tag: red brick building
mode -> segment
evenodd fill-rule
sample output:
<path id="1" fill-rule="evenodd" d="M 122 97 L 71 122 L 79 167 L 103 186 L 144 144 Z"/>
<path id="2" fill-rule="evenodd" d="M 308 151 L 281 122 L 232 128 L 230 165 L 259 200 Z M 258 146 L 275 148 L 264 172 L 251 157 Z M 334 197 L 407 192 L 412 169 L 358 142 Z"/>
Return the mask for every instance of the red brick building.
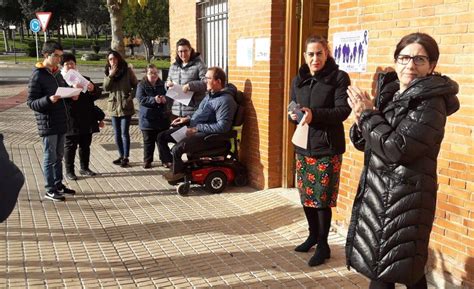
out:
<path id="1" fill-rule="evenodd" d="M 286 107 L 289 96 L 289 84 L 302 60 L 301 44 L 309 34 L 326 34 L 331 45 L 335 33 L 367 30 L 369 39 L 367 72 L 350 72 L 352 83 L 373 92 L 376 73 L 393 66 L 393 53 L 395 46 L 403 35 L 419 31 L 432 35 L 440 45 L 441 57 L 436 70 L 448 75 L 459 83 L 461 108 L 455 115 L 449 117 L 442 149 L 438 159 L 439 187 L 436 219 L 431 238 L 432 259 L 429 265 L 436 283 L 448 282 L 469 288 L 474 286 L 474 53 L 474 1 L 446 0 L 391 1 L 377 0 L 257 0 L 170 0 L 170 36 L 171 50 L 175 50 L 174 43 L 181 37 L 188 38 L 203 56 L 208 65 L 221 65 L 228 71 L 229 80 L 245 93 L 249 100 L 242 142 L 242 159 L 249 171 L 251 185 L 258 189 L 293 186 L 294 155 L 290 140 L 294 127 L 286 120 Z M 344 156 L 341 190 L 337 210 L 341 226 L 347 225 L 362 165 L 363 155 L 354 149 L 347 138 L 347 151 Z M 352 120 L 348 119 L 345 125 L 347 130 Z"/>

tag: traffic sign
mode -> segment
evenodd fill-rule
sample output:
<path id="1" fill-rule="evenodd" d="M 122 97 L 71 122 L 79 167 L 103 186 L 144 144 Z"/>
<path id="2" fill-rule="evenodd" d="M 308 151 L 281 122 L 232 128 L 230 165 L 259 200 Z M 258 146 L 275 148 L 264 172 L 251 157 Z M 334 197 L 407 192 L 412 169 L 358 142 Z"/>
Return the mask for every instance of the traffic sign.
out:
<path id="1" fill-rule="evenodd" d="M 41 26 L 40 21 L 37 19 L 32 19 L 29 24 L 29 26 L 32 32 L 35 33 L 39 32 L 41 28 Z"/>
<path id="2" fill-rule="evenodd" d="M 52 12 L 36 12 L 36 16 L 37 18 L 41 23 L 41 27 L 44 33 L 46 31 L 49 21 L 52 15 Z"/>

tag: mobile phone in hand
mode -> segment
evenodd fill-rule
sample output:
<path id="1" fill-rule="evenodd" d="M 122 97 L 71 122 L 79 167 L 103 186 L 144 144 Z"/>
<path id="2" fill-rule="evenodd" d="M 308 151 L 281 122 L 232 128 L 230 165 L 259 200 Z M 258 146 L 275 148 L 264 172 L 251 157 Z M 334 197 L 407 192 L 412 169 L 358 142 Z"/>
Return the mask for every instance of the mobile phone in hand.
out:
<path id="1" fill-rule="evenodd" d="M 301 123 L 300 122 L 304 115 L 304 113 L 301 109 L 300 105 L 295 102 L 296 101 L 291 101 L 289 105 L 288 106 L 288 112 L 293 113 L 297 115 L 297 123 Z"/>

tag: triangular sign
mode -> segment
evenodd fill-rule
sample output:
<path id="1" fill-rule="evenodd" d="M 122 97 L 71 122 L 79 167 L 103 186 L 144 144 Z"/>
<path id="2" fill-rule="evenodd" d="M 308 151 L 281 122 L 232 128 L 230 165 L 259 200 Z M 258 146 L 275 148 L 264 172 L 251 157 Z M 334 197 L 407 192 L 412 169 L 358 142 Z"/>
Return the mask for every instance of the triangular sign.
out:
<path id="1" fill-rule="evenodd" d="M 38 20 L 39 20 L 41 24 L 42 30 L 44 32 L 46 31 L 49 21 L 52 15 L 52 12 L 36 12 L 36 16 Z"/>

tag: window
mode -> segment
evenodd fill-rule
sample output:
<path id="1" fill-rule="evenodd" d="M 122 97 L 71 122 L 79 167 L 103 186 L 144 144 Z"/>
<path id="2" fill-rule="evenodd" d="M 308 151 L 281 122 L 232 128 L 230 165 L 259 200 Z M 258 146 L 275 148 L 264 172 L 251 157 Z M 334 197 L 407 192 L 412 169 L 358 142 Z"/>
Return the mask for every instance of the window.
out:
<path id="1" fill-rule="evenodd" d="M 197 3 L 197 18 L 198 38 L 197 43 L 198 51 L 202 53 L 202 58 L 208 67 L 215 66 L 222 67 L 227 74 L 228 58 L 228 31 L 227 27 L 228 11 L 228 5 L 227 0 L 202 0 Z"/>

